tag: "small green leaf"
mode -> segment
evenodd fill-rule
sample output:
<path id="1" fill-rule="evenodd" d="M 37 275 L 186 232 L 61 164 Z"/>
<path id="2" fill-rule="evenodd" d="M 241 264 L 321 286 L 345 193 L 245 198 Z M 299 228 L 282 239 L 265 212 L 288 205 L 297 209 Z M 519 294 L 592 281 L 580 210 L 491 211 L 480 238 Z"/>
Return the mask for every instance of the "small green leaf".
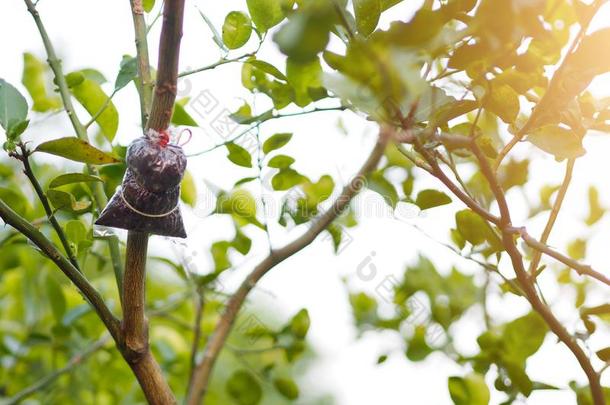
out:
<path id="1" fill-rule="evenodd" d="M 252 122 L 253 115 L 252 114 L 252 108 L 248 103 L 244 103 L 238 110 L 230 115 L 231 119 L 232 119 L 239 124 L 248 124 Z"/>
<path id="2" fill-rule="evenodd" d="M 606 347 L 606 348 L 596 351 L 596 355 L 603 361 L 606 362 L 610 362 L 610 347 Z"/>
<path id="3" fill-rule="evenodd" d="M 268 161 L 268 166 L 273 168 L 284 169 L 290 167 L 295 161 L 295 159 L 289 156 L 285 155 L 277 155 L 272 158 Z"/>
<path id="4" fill-rule="evenodd" d="M 103 108 L 103 111 L 95 120 L 106 138 L 111 142 L 115 137 L 118 127 L 119 119 L 117 109 L 98 83 L 88 78 L 82 71 L 70 73 L 65 77 L 69 85 L 71 93 L 88 112 L 92 116 L 97 115 Z"/>
<path id="5" fill-rule="evenodd" d="M 54 189 L 49 189 L 46 194 L 51 203 L 55 209 L 61 210 L 65 210 L 77 214 L 82 214 L 89 211 L 91 205 L 91 201 L 76 201 L 73 195 L 69 193 L 62 191 Z"/>
<path id="6" fill-rule="evenodd" d="M 249 59 L 246 63 L 251 65 L 263 72 L 283 81 L 288 81 L 287 77 L 277 68 L 271 64 L 267 62 L 261 60 L 255 59 Z"/>
<path id="7" fill-rule="evenodd" d="M 495 114 L 508 124 L 515 122 L 520 109 L 519 96 L 513 88 L 507 85 L 502 84 L 493 86 L 493 87 L 487 95 L 484 101 L 484 107 L 489 111 Z"/>
<path id="8" fill-rule="evenodd" d="M 590 186 L 588 191 L 589 209 L 589 214 L 585 222 L 589 226 L 593 225 L 600 220 L 603 216 L 605 212 L 605 208 L 600 205 L 599 199 L 599 195 L 598 191 L 594 186 Z"/>
<path id="9" fill-rule="evenodd" d="M 292 379 L 288 378 L 283 378 L 279 377 L 279 378 L 274 379 L 273 383 L 275 387 L 280 394 L 286 398 L 290 400 L 296 400 L 299 396 L 299 389 L 297 384 Z"/>
<path id="10" fill-rule="evenodd" d="M 130 83 L 137 75 L 137 59 L 128 55 L 124 55 L 122 60 L 120 64 L 120 69 L 115 81 L 115 92 L 121 89 Z"/>
<path id="11" fill-rule="evenodd" d="M 150 13 L 154 7 L 155 3 L 155 0 L 142 0 L 142 5 L 145 12 Z"/>
<path id="12" fill-rule="evenodd" d="M 423 190 L 418 193 L 415 204 L 422 210 L 444 205 L 451 203 L 451 198 L 444 193 L 440 191 L 432 189 Z"/>
<path id="13" fill-rule="evenodd" d="M 292 58 L 287 58 L 286 65 L 286 72 L 289 83 L 295 90 L 295 104 L 301 107 L 305 107 L 312 102 L 312 98 L 310 94 L 310 89 L 316 89 L 322 87 L 322 69 L 319 58 L 315 58 L 310 62 L 303 62 L 297 61 Z"/>
<path id="14" fill-rule="evenodd" d="M 238 49 L 247 43 L 251 36 L 252 32 L 252 27 L 250 18 L 246 13 L 238 11 L 231 11 L 226 17 L 222 29 L 222 36 L 224 44 L 230 49 Z"/>
<path id="15" fill-rule="evenodd" d="M 266 154 L 272 151 L 280 148 L 286 145 L 291 139 L 293 134 L 291 133 L 279 133 L 275 134 L 266 140 L 263 145 L 263 152 Z"/>
<path id="16" fill-rule="evenodd" d="M 378 193 L 383 197 L 387 204 L 394 208 L 395 208 L 399 200 L 398 194 L 393 184 L 386 179 L 383 175 L 383 172 L 379 171 L 373 173 L 369 175 L 368 180 L 367 187 L 371 190 Z"/>
<path id="17" fill-rule="evenodd" d="M 185 107 L 188 104 L 189 98 L 183 98 L 175 102 L 172 116 L 171 123 L 177 126 L 187 126 L 198 127 L 197 123 L 186 110 Z"/>
<path id="18" fill-rule="evenodd" d="M 582 139 L 572 130 L 554 125 L 548 125 L 537 129 L 528 135 L 527 140 L 540 149 L 555 156 L 557 160 L 576 158 L 583 156 L 586 152 L 582 145 Z"/>
<path id="19" fill-rule="evenodd" d="M 262 389 L 256 380 L 248 371 L 242 370 L 238 370 L 231 375 L 226 384 L 226 392 L 240 405 L 256 405 L 260 403 L 263 393 Z"/>
<path id="20" fill-rule="evenodd" d="M 421 361 L 425 359 L 433 350 L 427 343 L 425 338 L 426 330 L 426 326 L 420 325 L 415 328 L 415 332 L 412 338 L 408 341 L 408 345 L 406 353 L 407 358 L 411 361 Z"/>
<path id="21" fill-rule="evenodd" d="M 47 93 L 47 87 L 45 75 L 48 66 L 30 53 L 24 53 L 23 58 L 24 64 L 22 78 L 22 83 L 32 98 L 33 102 L 32 111 L 43 112 L 58 109 L 61 105 L 61 100 L 56 96 L 49 96 Z"/>
<path id="22" fill-rule="evenodd" d="M 510 322 L 505 325 L 502 337 L 506 353 L 506 357 L 517 363 L 524 362 L 530 356 L 537 352 L 543 342 L 548 330 L 546 324 L 537 313 L 531 312 L 526 315 L 516 319 Z"/>
<path id="23" fill-rule="evenodd" d="M 584 239 L 578 238 L 569 243 L 567 248 L 567 252 L 570 257 L 576 260 L 580 260 L 585 258 L 586 254 L 587 241 Z"/>
<path id="24" fill-rule="evenodd" d="M 366 36 L 370 35 L 375 29 L 379 21 L 381 13 L 381 0 L 353 0 L 354 13 L 355 15 L 357 28 L 360 33 Z"/>
<path id="25" fill-rule="evenodd" d="M 229 153 L 227 156 L 230 161 L 239 166 L 250 168 L 252 167 L 252 158 L 249 152 L 244 148 L 232 142 L 225 145 Z"/>
<path id="26" fill-rule="evenodd" d="M 195 182 L 193 177 L 189 171 L 186 171 L 184 175 L 183 179 L 181 183 L 181 193 L 180 197 L 183 202 L 193 207 L 196 205 L 197 199 L 197 190 Z"/>
<path id="27" fill-rule="evenodd" d="M 12 127 L 26 120 L 28 108 L 26 100 L 16 88 L 2 79 L 0 79 L 0 125 L 8 133 L 12 128 Z"/>
<path id="28" fill-rule="evenodd" d="M 302 309 L 290 320 L 290 331 L 296 338 L 301 339 L 305 339 L 306 336 L 310 327 L 311 321 L 307 309 Z"/>
<path id="29" fill-rule="evenodd" d="M 68 173 L 55 177 L 49 184 L 49 188 L 55 188 L 66 185 L 71 184 L 85 182 L 102 182 L 102 179 L 100 177 L 88 175 L 80 173 Z"/>
<path id="30" fill-rule="evenodd" d="M 43 152 L 55 155 L 71 160 L 88 164 L 101 165 L 115 163 L 119 162 L 119 160 L 112 156 L 94 147 L 85 141 L 72 137 L 66 137 L 42 143 L 34 150 L 38 152 Z"/>
<path id="31" fill-rule="evenodd" d="M 450 396 L 455 405 L 489 405 L 490 393 L 483 376 L 477 373 L 471 373 L 463 378 L 454 376 L 449 378 L 448 383 Z"/>
<path id="32" fill-rule="evenodd" d="M 284 168 L 286 169 L 281 169 L 278 173 L 274 175 L 271 181 L 272 186 L 274 190 L 278 191 L 282 191 L 287 190 L 307 180 L 307 178 L 295 170 L 291 168 Z"/>
<path id="33" fill-rule="evenodd" d="M 51 276 L 47 275 L 45 284 L 51 310 L 56 321 L 56 322 L 60 323 L 66 311 L 67 306 L 66 301 L 61 285 Z"/>
<path id="34" fill-rule="evenodd" d="M 501 244 L 498 237 L 488 223 L 476 213 L 468 209 L 457 212 L 455 216 L 457 229 L 464 239 L 475 246 L 484 243 L 486 240 L 493 247 Z"/>
<path id="35" fill-rule="evenodd" d="M 284 18 L 281 6 L 281 0 L 246 0 L 248 9 L 253 21 L 259 32 L 263 33 L 274 26 L 280 23 Z"/>

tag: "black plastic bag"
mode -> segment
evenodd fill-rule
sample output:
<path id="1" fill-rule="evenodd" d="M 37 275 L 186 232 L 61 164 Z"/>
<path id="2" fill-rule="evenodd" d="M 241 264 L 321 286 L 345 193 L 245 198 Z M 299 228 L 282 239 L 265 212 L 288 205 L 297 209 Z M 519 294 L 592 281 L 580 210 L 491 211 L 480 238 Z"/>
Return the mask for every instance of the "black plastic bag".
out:
<path id="1" fill-rule="evenodd" d="M 126 157 L 127 169 L 121 185 L 95 223 L 99 225 L 158 235 L 185 238 L 186 234 L 179 206 L 180 192 L 180 184 L 183 177 L 187 161 L 183 150 L 179 145 L 168 144 L 168 137 L 166 133 L 159 134 L 154 131 L 150 131 L 149 135 L 139 138 L 132 142 L 128 148 Z"/>

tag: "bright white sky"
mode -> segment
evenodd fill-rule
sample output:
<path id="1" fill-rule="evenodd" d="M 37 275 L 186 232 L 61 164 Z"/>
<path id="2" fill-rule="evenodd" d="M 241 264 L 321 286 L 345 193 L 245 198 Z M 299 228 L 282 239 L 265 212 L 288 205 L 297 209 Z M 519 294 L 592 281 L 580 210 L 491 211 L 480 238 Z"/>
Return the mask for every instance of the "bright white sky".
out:
<path id="1" fill-rule="evenodd" d="M 338 405 L 403 404 L 441 405 L 450 403 L 446 386 L 448 375 L 462 375 L 463 371 L 438 353 L 423 363 L 410 364 L 404 356 L 402 339 L 395 334 L 368 334 L 357 342 L 342 277 L 348 278 L 353 288 L 371 292 L 388 274 L 400 279 L 406 264 L 414 262 L 419 254 L 431 257 L 444 273 L 455 264 L 464 271 L 481 275 L 482 270 L 460 259 L 412 227 L 414 223 L 438 240 L 446 241 L 456 206 L 436 208 L 419 217 L 416 210 L 405 207 L 402 221 L 382 215 L 384 205 L 376 195 L 365 192 L 356 203 L 365 211 L 361 226 L 349 231 L 352 241 L 339 256 L 334 255 L 329 241 L 320 238 L 310 247 L 272 271 L 253 295 L 255 302 L 277 311 L 271 318 L 284 319 L 303 307 L 308 308 L 313 321 L 310 338 L 321 359 L 301 383 L 302 393 L 310 387 L 331 392 L 336 396 Z M 90 67 L 97 68 L 113 83 L 122 54 L 135 54 L 131 16 L 127 0 L 120 2 L 41 0 L 39 10 L 67 71 Z M 375 127 L 356 115 L 348 112 L 342 114 L 326 113 L 264 124 L 262 137 L 278 132 L 294 131 L 296 135 L 285 150 L 297 158 L 296 168 L 313 178 L 330 172 L 338 185 L 345 183 L 367 155 L 375 139 Z M 234 166 L 225 159 L 224 148 L 189 161 L 189 167 L 198 182 L 201 202 L 195 211 L 186 213 L 189 235 L 184 245 L 175 245 L 158 237 L 155 242 L 158 248 L 169 252 L 173 249 L 188 257 L 194 257 L 198 271 L 207 272 L 211 266 L 207 251 L 212 242 L 232 236 L 232 227 L 226 218 L 203 218 L 211 210 L 203 180 L 228 190 L 237 179 L 255 174 Z M 572 238 L 590 234 L 581 221 L 586 215 L 586 190 L 591 183 L 600 188 L 602 201 L 610 207 L 610 188 L 600 173 L 608 171 L 607 151 L 610 147 L 610 139 L 604 136 L 589 136 L 584 143 L 589 155 L 577 163 L 575 177 L 559 225 L 550 242 L 562 250 Z M 193 140 L 185 149 L 192 154 L 220 141 L 209 126 L 215 115 L 224 108 L 234 111 L 243 102 L 241 98 L 252 99 L 240 86 L 240 65 L 235 64 L 190 77 L 180 84 L 180 96 L 195 98 L 207 90 L 219 102 L 212 113 L 199 115 L 190 110 L 203 129 L 195 130 Z M 44 59 L 44 50 L 32 20 L 21 0 L 4 0 L 0 15 L 0 77 L 20 87 L 23 51 L 29 51 Z M 216 61 L 221 56 L 195 6 L 201 7 L 219 29 L 226 13 L 232 9 L 245 8 L 245 1 L 217 2 L 188 1 L 181 59 L 181 70 L 203 66 Z M 528 367 L 534 379 L 565 387 L 571 378 L 584 383 L 583 375 L 570 353 L 549 335 L 542 351 L 529 360 Z M 119 140 L 126 144 L 139 134 L 139 107 L 135 89 L 131 85 L 118 94 L 114 101 L 120 112 Z M 63 115 L 33 122 L 25 137 L 35 142 L 67 135 L 72 132 Z M 589 247 L 588 261 L 602 270 L 608 267 L 606 256 L 610 227 L 609 219 L 605 218 L 592 229 L 596 235 Z M 266 252 L 265 235 L 255 229 L 248 229 L 248 234 L 255 242 L 253 250 L 242 266 L 222 280 L 232 289 Z M 563 166 L 539 152 L 539 160 L 529 173 L 535 184 L 558 183 L 563 175 Z M 473 310 L 468 319 L 458 325 L 458 348 L 476 351 L 475 339 L 482 330 L 479 313 Z M 501 320 L 509 320 L 527 311 L 528 307 L 521 299 L 507 297 L 490 301 L 491 311 Z M 573 299 L 551 285 L 546 290 L 548 300 L 557 304 L 555 313 L 570 326 L 577 322 L 569 306 L 560 302 Z M 527 404 L 574 404 L 573 396 L 566 392 L 542 391 L 533 393 Z M 356 268 L 369 257 L 378 274 L 374 281 L 362 282 L 356 278 Z M 280 246 L 301 233 L 301 229 L 288 232 L 277 226 L 271 228 L 273 246 Z M 522 197 L 516 193 L 511 196 L 517 214 L 515 222 L 524 220 Z M 151 60 L 156 61 L 159 23 L 150 35 Z M 269 40 L 261 55 L 271 61 L 279 59 L 274 44 Z M 391 18 L 408 18 L 410 3 L 393 9 Z M 537 234 L 546 220 L 544 216 L 528 223 L 531 232 Z M 394 353 L 381 367 L 374 364 L 378 356 L 388 352 Z M 606 81 L 595 86 L 596 94 L 610 94 Z M 340 116 L 349 134 L 343 135 L 336 124 Z M 517 149 L 517 153 L 531 152 L 531 147 L 523 143 Z M 592 347 L 598 349 L 607 345 L 599 339 L 592 341 Z M 591 302 L 599 304 L 603 297 L 599 294 L 591 294 Z M 269 107 L 259 98 L 257 106 L 259 113 Z M 417 187 L 434 186 L 434 182 L 429 179 Z M 533 186 L 528 192 L 531 197 L 538 194 Z M 491 403 L 499 403 L 502 396 L 495 396 Z M 604 383 L 610 384 L 609 372 Z M 236 255 L 235 263 L 244 260 Z M 298 403 L 307 404 L 306 397 Z"/>

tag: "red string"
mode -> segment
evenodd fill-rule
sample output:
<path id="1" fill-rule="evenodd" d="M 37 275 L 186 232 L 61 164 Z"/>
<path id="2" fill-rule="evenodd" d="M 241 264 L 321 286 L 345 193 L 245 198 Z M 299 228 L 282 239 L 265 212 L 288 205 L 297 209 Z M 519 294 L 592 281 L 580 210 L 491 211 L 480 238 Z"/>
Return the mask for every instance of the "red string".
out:
<path id="1" fill-rule="evenodd" d="M 159 143 L 162 147 L 166 147 L 170 140 L 170 136 L 167 130 L 163 130 L 159 132 L 160 137 L 159 138 Z"/>

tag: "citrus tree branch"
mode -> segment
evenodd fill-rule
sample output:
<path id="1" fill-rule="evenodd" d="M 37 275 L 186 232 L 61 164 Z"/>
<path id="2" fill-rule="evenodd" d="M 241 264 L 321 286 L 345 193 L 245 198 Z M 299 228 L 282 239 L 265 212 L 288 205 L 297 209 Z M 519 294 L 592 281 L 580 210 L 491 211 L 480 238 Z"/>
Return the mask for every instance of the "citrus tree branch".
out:
<path id="1" fill-rule="evenodd" d="M 135 43 L 137 55 L 137 65 L 138 73 L 136 82 L 140 98 L 140 103 L 142 126 L 145 127 L 149 117 L 152 99 L 152 94 L 154 85 L 150 69 L 147 35 L 148 30 L 144 16 L 144 10 L 142 4 L 142 0 L 130 0 L 134 29 Z"/>
<path id="2" fill-rule="evenodd" d="M 376 168 L 385 150 L 392 133 L 390 128 L 382 126 L 377 143 L 365 163 L 356 175 L 344 188 L 331 207 L 314 221 L 309 228 L 303 235 L 281 248 L 271 251 L 269 255 L 262 260 L 246 278 L 228 301 L 224 311 L 205 349 L 202 360 L 197 366 L 187 396 L 187 405 L 199 405 L 206 393 L 213 367 L 225 343 L 240 310 L 250 292 L 263 277 L 273 268 L 311 244 L 319 234 L 323 231 L 346 209 L 353 197 L 364 187 L 366 176 Z"/>
<path id="3" fill-rule="evenodd" d="M 535 238 L 528 234 L 525 228 L 519 228 L 518 232 L 527 245 L 541 254 L 543 253 L 549 256 L 571 268 L 581 275 L 585 275 L 598 280 L 607 285 L 610 286 L 610 278 L 602 273 L 593 269 L 590 265 L 582 264 L 554 250 L 544 243 L 535 239 Z"/>
<path id="4" fill-rule="evenodd" d="M 515 243 L 515 231 L 512 226 L 510 213 L 505 195 L 496 177 L 493 169 L 475 141 L 473 141 L 471 149 L 477 158 L 482 173 L 487 180 L 500 208 L 502 221 L 499 226 L 502 236 L 502 243 L 509 256 L 519 284 L 532 307 L 544 320 L 550 329 L 568 348 L 576 358 L 588 378 L 590 391 L 595 405 L 604 405 L 605 401 L 599 375 L 594 368 L 588 356 L 573 337 L 558 320 L 547 305 L 542 301 L 535 288 L 534 280 L 527 271 L 524 265 L 522 256 Z"/>
<path id="5" fill-rule="evenodd" d="M 22 161 L 24 168 L 24 173 L 29 180 L 33 187 L 44 209 L 48 219 L 55 231 L 70 261 L 75 268 L 80 271 L 78 261 L 73 251 L 61 226 L 57 220 L 52 210 L 48 200 L 39 182 L 34 173 L 30 164 L 29 157 L 30 153 L 23 144 L 20 145 L 21 153 L 17 158 Z"/>
<path id="6" fill-rule="evenodd" d="M 575 159 L 568 159 L 566 166 L 565 175 L 546 224 L 540 239 L 541 244 L 546 245 L 552 230 L 560 211 L 568 189 L 570 184 L 575 163 Z M 542 251 L 538 249 L 535 250 L 529 268 L 529 272 L 532 276 L 537 274 L 537 269 L 541 259 Z"/>
<path id="7" fill-rule="evenodd" d="M 76 114 L 60 61 L 57 56 L 53 45 L 50 39 L 34 3 L 30 0 L 24 0 L 28 10 L 32 17 L 37 27 L 47 54 L 48 63 L 54 75 L 54 82 L 56 83 L 63 105 L 78 138 L 87 142 L 89 141 L 86 128 L 81 122 Z M 119 290 L 120 292 L 123 269 L 121 265 L 120 250 L 117 238 L 107 238 L 107 241 Z M 99 212 L 106 206 L 108 200 L 102 183 L 97 182 L 92 185 L 93 196 Z M 99 176 L 99 173 L 96 167 L 92 165 L 87 165 L 88 172 L 92 175 Z"/>

